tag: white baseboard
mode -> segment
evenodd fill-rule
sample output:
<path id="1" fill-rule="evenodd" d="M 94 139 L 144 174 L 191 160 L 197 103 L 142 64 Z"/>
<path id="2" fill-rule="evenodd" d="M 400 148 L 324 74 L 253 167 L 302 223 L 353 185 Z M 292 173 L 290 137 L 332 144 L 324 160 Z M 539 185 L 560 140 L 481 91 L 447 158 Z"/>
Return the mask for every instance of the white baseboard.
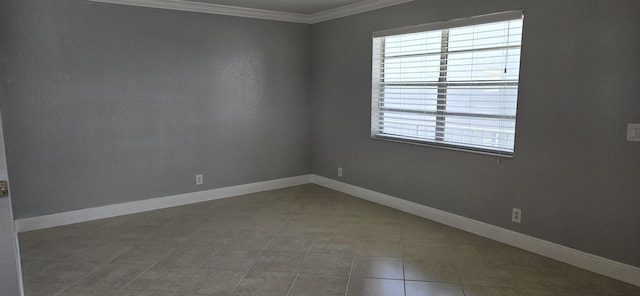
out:
<path id="1" fill-rule="evenodd" d="M 640 287 L 640 268 L 597 256 L 513 231 L 419 204 L 363 188 L 315 175 L 304 175 L 293 177 L 261 182 L 157 198 L 54 214 L 16 220 L 16 232 L 22 232 L 53 227 L 124 215 L 189 204 L 299 185 L 313 183 L 360 198 L 396 209 L 472 233 L 544 256 L 625 282 L 635 285 Z"/>
<path id="2" fill-rule="evenodd" d="M 125 215 L 160 209 L 219 199 L 258 192 L 306 184 L 310 182 L 311 175 L 304 175 L 300 176 L 267 181 L 196 192 L 130 202 L 85 209 L 15 220 L 16 232 L 22 232 L 47 228 Z"/>
<path id="3" fill-rule="evenodd" d="M 412 214 L 472 233 L 519 248 L 603 275 L 638 286 L 640 286 L 640 268 L 601 257 L 513 231 L 471 219 L 384 194 L 312 174 L 310 182 L 338 191 Z"/>

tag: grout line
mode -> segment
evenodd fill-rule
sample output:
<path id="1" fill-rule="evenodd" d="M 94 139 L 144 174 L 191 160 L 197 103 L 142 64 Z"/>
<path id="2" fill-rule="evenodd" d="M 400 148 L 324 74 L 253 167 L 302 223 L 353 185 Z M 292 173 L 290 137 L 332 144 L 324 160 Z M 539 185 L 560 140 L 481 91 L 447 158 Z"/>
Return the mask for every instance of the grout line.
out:
<path id="1" fill-rule="evenodd" d="M 406 295 L 407 291 L 406 282 L 407 282 L 406 278 L 405 269 L 405 254 L 404 250 L 405 244 L 404 237 L 401 232 L 401 238 L 400 242 L 401 246 L 401 255 L 402 265 L 402 269 L 403 277 L 402 275 L 403 285 L 403 294 Z"/>
<path id="2" fill-rule="evenodd" d="M 179 288 L 175 291 L 176 293 L 186 286 L 184 285 L 190 280 L 195 277 L 197 273 L 202 271 L 203 270 L 211 270 L 203 268 L 203 267 L 207 262 L 209 260 L 221 252 L 221 251 L 228 242 L 229 241 L 225 242 L 214 252 L 205 259 L 203 261 L 199 267 L 193 268 L 197 270 L 195 271 L 190 275 L 188 277 Z"/>
<path id="3" fill-rule="evenodd" d="M 176 247 L 174 248 L 166 253 L 166 254 L 153 263 L 147 268 L 136 276 L 130 281 L 122 287 L 122 289 L 126 289 L 130 284 L 136 280 L 142 275 L 154 267 L 161 261 L 168 256 L 174 252 L 178 247 Z"/>
<path id="4" fill-rule="evenodd" d="M 287 296 L 289 296 L 298 278 L 298 277 L 302 271 L 302 269 L 306 263 L 308 259 L 315 242 L 316 241 L 318 237 L 320 232 L 325 224 L 325 222 L 322 222 L 320 226 L 318 231 L 315 232 L 314 237 L 311 243 L 309 248 L 306 253 L 305 258 L 293 281 L 287 293 Z"/>
<path id="5" fill-rule="evenodd" d="M 243 280 L 244 280 L 246 276 L 258 261 L 268 247 L 273 241 L 280 232 L 286 223 L 287 219 L 289 218 L 290 214 L 284 219 L 284 220 L 272 237 L 266 245 L 264 249 L 260 250 L 260 254 L 256 257 L 256 261 L 251 264 L 251 265 L 242 276 L 238 282 L 236 283 L 234 287 L 228 295 L 232 295 L 238 287 Z"/>
<path id="6" fill-rule="evenodd" d="M 357 258 L 358 250 L 360 246 L 361 242 L 359 236 L 355 244 L 354 250 L 352 254 L 352 260 L 351 267 L 349 272 L 349 276 L 346 287 L 345 292 L 345 296 L 347 296 L 349 292 L 351 281 L 353 277 L 353 273 L 356 259 Z M 360 226 L 359 229 L 363 228 L 362 227 L 362 220 L 361 218 L 359 222 Z"/>
<path id="7" fill-rule="evenodd" d="M 63 289 L 57 292 L 54 296 L 64 292 L 70 288 L 76 287 L 75 285 L 104 267 L 108 265 L 123 265 L 134 266 L 139 264 L 125 264 L 109 263 L 114 259 L 118 257 L 112 257 L 108 262 L 98 264 L 98 267 L 89 272 L 76 281 L 75 281 Z M 143 271 L 122 287 L 117 289 L 125 289 L 127 286 L 141 275 L 147 271 L 152 267 L 158 262 L 163 259 L 174 251 L 172 250 L 166 254 L 159 259 L 159 260 L 152 264 L 148 268 Z M 127 251 L 133 248 L 134 247 L 130 247 Z M 121 256 L 124 252 L 120 253 Z M 80 287 L 83 288 L 85 287 Z M 87 287 L 90 288 L 92 287 Z M 114 287 L 109 287 L 112 288 Z"/>
<path id="8" fill-rule="evenodd" d="M 345 296 L 348 294 L 351 281 L 351 280 L 353 276 L 353 271 L 355 263 L 356 257 L 355 253 L 357 252 L 357 244 L 356 246 L 356 251 L 354 251 L 354 254 L 352 258 L 351 269 L 350 267 L 348 282 L 347 280 L 347 285 L 345 291 Z"/>

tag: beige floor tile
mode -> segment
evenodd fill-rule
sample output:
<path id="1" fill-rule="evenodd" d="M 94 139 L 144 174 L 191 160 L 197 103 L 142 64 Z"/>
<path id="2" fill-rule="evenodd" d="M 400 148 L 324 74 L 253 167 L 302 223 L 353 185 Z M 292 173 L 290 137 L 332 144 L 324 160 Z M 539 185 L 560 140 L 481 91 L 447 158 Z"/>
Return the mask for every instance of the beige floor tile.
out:
<path id="1" fill-rule="evenodd" d="M 423 259 L 414 259 L 408 258 L 404 260 L 404 276 L 406 280 L 417 281 L 423 281 L 447 283 L 459 283 L 457 272 L 454 265 L 449 263 L 443 263 L 436 261 L 436 262 Z"/>
<path id="2" fill-rule="evenodd" d="M 304 233 L 300 234 L 286 233 L 283 233 L 276 235 L 267 248 L 267 250 L 276 251 L 296 252 L 305 253 L 310 249 L 315 237 L 315 234 L 308 234 Z"/>
<path id="3" fill-rule="evenodd" d="M 224 296 L 229 295 L 242 278 L 245 273 L 244 271 L 228 270 L 198 270 L 187 280 L 179 290 L 180 294 L 200 294 L 214 296 Z"/>
<path id="4" fill-rule="evenodd" d="M 96 288 L 71 287 L 57 294 L 56 296 L 123 296 L 127 292 L 123 289 Z"/>
<path id="5" fill-rule="evenodd" d="M 190 244 L 177 248 L 160 260 L 157 264 L 157 266 L 173 268 L 197 268 L 201 266 L 221 248 L 223 244 L 221 243 L 212 244 L 198 243 Z"/>
<path id="6" fill-rule="evenodd" d="M 99 267 L 99 265 L 86 263 L 66 262 L 59 262 L 44 269 L 28 279 L 33 282 L 41 282 L 57 284 L 70 285 L 81 279 L 95 269 Z"/>
<path id="7" fill-rule="evenodd" d="M 26 296 L 108 295 L 113 296 L 202 296 L 201 291 L 223 294 L 234 284 L 234 295 L 299 295 L 343 295 L 352 271 L 348 295 L 404 295 L 405 285 L 403 279 L 407 280 L 407 295 L 429 293 L 460 293 L 455 288 L 438 290 L 437 287 L 454 287 L 435 283 L 464 284 L 465 296 L 502 295 L 525 296 L 640 296 L 640 288 L 582 270 L 472 234 L 315 185 L 309 184 L 190 205 L 24 233 L 19 234 Z M 354 256 L 371 258 L 359 262 L 352 267 Z M 237 278 L 248 272 L 243 281 Z"/>
<path id="8" fill-rule="evenodd" d="M 464 295 L 467 296 L 525 296 L 524 292 L 523 292 L 518 288 L 499 287 L 485 286 L 467 285 L 463 285 Z"/>
<path id="9" fill-rule="evenodd" d="M 609 278 L 575 267 L 564 265 L 563 269 L 571 281 L 577 285 L 585 294 L 602 295 L 607 296 L 640 295 L 640 287 L 638 287 Z"/>
<path id="10" fill-rule="evenodd" d="M 182 222 L 180 223 L 176 223 L 170 224 L 160 228 L 153 234 L 149 236 L 148 240 L 149 240 L 167 243 L 183 243 L 191 239 L 197 229 L 197 225 L 189 225 L 186 223 Z M 184 215 L 188 217 L 188 214 Z"/>
<path id="11" fill-rule="evenodd" d="M 144 291 L 128 290 L 121 296 L 198 296 L 196 295 L 185 295 L 174 292 L 158 291 Z"/>
<path id="12" fill-rule="evenodd" d="M 474 245 L 468 244 L 455 244 L 450 246 L 450 252 L 451 260 L 456 263 L 465 264 L 490 265 L 486 256 L 488 252 L 491 252 L 491 250 L 483 246 Z"/>
<path id="13" fill-rule="evenodd" d="M 471 265 L 467 266 L 463 265 L 456 265 L 459 280 L 462 284 L 469 285 L 494 286 L 499 287 L 518 287 L 517 283 L 509 271 L 491 266 L 485 266 Z"/>
<path id="14" fill-rule="evenodd" d="M 133 246 L 133 244 L 124 243 L 120 242 L 111 242 L 99 241 L 80 251 L 76 252 L 69 260 L 77 261 L 81 262 L 104 263 L 110 262 L 113 259 L 125 252 Z"/>
<path id="15" fill-rule="evenodd" d="M 226 224 L 229 222 L 221 221 L 217 221 L 215 222 L 208 222 L 212 225 L 204 224 L 199 226 L 199 228 L 191 235 L 195 238 L 200 238 L 203 240 L 220 239 L 228 241 L 235 235 L 239 229 L 235 226 L 217 226 L 221 224 Z"/>
<path id="16" fill-rule="evenodd" d="M 225 247 L 233 249 L 256 250 L 264 250 L 272 240 L 275 234 L 263 232 L 257 232 L 245 230 L 240 230 L 226 243 Z"/>
<path id="17" fill-rule="evenodd" d="M 28 241 L 20 242 L 20 252 L 21 258 L 26 260 L 37 259 L 44 260 L 65 261 L 71 258 L 76 250 L 84 248 L 84 241 L 74 240 L 70 240 L 68 241 L 56 241 L 52 242 L 48 241 Z"/>
<path id="18" fill-rule="evenodd" d="M 282 227 L 280 231 L 282 233 L 302 233 L 313 234 L 319 232 L 322 228 L 322 221 L 297 221 L 287 221 Z"/>
<path id="19" fill-rule="evenodd" d="M 454 284 L 439 283 L 425 282 L 408 281 L 405 282 L 406 296 L 465 296 L 465 295 L 460 285 Z"/>
<path id="20" fill-rule="evenodd" d="M 403 263 L 402 259 L 394 258 L 370 257 L 355 257 L 352 275 L 356 277 L 382 278 L 389 279 L 403 279 Z"/>
<path id="21" fill-rule="evenodd" d="M 137 290 L 169 291 L 174 292 L 178 290 L 190 277 L 193 274 L 197 271 L 196 269 L 174 268 L 153 267 L 142 274 L 126 286 L 126 289 Z"/>
<path id="22" fill-rule="evenodd" d="M 351 271 L 353 256 L 347 256 L 327 254 L 312 254 L 314 253 L 308 255 L 302 268 L 302 273 L 309 273 L 330 275 L 339 276 L 348 276 Z"/>
<path id="23" fill-rule="evenodd" d="M 251 269 L 253 271 L 266 271 L 289 272 L 297 273 L 301 268 L 304 262 L 306 254 L 302 253 L 278 252 L 274 251 L 264 251 L 255 263 Z"/>
<path id="24" fill-rule="evenodd" d="M 82 239 L 86 239 L 86 237 L 90 231 L 84 228 L 76 227 L 70 225 L 68 226 L 62 226 L 51 228 L 38 230 L 19 233 L 19 239 L 22 241 L 30 240 L 41 241 L 57 241 L 62 242 L 71 240 Z"/>
<path id="25" fill-rule="evenodd" d="M 21 261 L 21 268 L 23 277 L 23 281 L 33 281 L 32 279 L 37 276 L 37 274 L 62 261 L 47 260 L 33 259 L 24 259 L 24 257 Z"/>
<path id="26" fill-rule="evenodd" d="M 395 225 L 389 226 L 390 225 L 367 224 L 363 224 L 358 234 L 359 240 L 382 240 L 395 241 L 402 240 L 402 230 L 399 225 Z"/>
<path id="27" fill-rule="evenodd" d="M 584 294 L 580 292 L 563 292 L 554 290 L 550 290 L 528 289 L 522 289 L 520 293 L 524 296 L 584 296 Z M 600 296 L 605 296 L 602 294 L 597 294 Z"/>
<path id="28" fill-rule="evenodd" d="M 257 261 L 258 257 L 262 254 L 262 250 L 243 250 L 231 249 L 223 248 L 218 252 L 206 261 L 201 268 L 218 269 L 228 269 L 247 270 Z"/>
<path id="29" fill-rule="evenodd" d="M 83 237 L 84 239 L 98 241 L 105 241 L 106 237 L 109 242 L 118 243 L 129 244 L 133 244 L 138 243 L 146 239 L 151 236 L 151 232 L 145 232 L 142 230 L 131 230 L 131 228 L 127 228 L 123 229 L 91 229 L 85 237 Z"/>
<path id="30" fill-rule="evenodd" d="M 357 245 L 357 239 L 352 235 L 346 235 L 325 234 L 321 233 L 316 238 L 311 249 L 311 253 L 326 253 L 340 255 L 351 255 L 355 254 L 356 249 Z"/>
<path id="31" fill-rule="evenodd" d="M 504 245 L 491 248 L 484 257 L 493 260 L 496 265 L 507 266 L 523 266 L 531 268 L 550 268 L 561 269 L 565 264 L 559 262 L 545 257 L 512 247 Z"/>
<path id="32" fill-rule="evenodd" d="M 64 285 L 48 283 L 24 282 L 24 292 L 25 296 L 54 296 L 60 291 L 67 287 Z"/>
<path id="33" fill-rule="evenodd" d="M 381 279 L 369 278 L 352 278 L 349 284 L 347 296 L 404 296 L 404 281 L 400 280 Z"/>
<path id="34" fill-rule="evenodd" d="M 517 282 L 519 287 L 531 289 L 547 289 L 557 291 L 580 291 L 579 287 L 575 282 L 571 281 L 563 270 L 554 268 L 534 268 L 525 267 L 521 268 L 512 268 L 510 271 L 514 278 Z"/>
<path id="35" fill-rule="evenodd" d="M 433 244 L 441 244 L 448 243 L 448 237 L 443 233 L 436 231 L 429 231 L 425 229 L 415 230 L 408 230 L 404 229 L 400 234 L 400 238 L 405 241 L 416 241 L 428 243 Z"/>
<path id="36" fill-rule="evenodd" d="M 330 216 L 325 222 L 322 226 L 321 233 L 341 233 L 353 235 L 358 233 L 361 228 L 361 219 L 357 217 L 347 216 Z"/>
<path id="37" fill-rule="evenodd" d="M 346 291 L 348 280 L 348 276 L 337 276 L 322 274 L 300 274 L 295 281 L 294 285 L 289 295 L 290 296 L 344 296 Z"/>
<path id="38" fill-rule="evenodd" d="M 242 280 L 231 295 L 236 296 L 279 296 L 286 295 L 290 289 L 296 276 L 296 273 L 274 272 L 264 272 L 250 271 Z"/>
<path id="39" fill-rule="evenodd" d="M 132 264 L 149 265 L 157 262 L 172 251 L 176 247 L 172 245 L 154 241 L 149 241 L 133 247 L 125 251 L 113 259 L 110 263 L 121 264 Z"/>
<path id="40" fill-rule="evenodd" d="M 255 219 L 246 225 L 243 226 L 242 229 L 253 231 L 257 231 L 271 233 L 276 233 L 282 228 L 284 223 L 285 223 L 284 219 L 263 218 L 261 219 Z"/>
<path id="41" fill-rule="evenodd" d="M 120 288 L 124 287 L 148 268 L 148 266 L 134 265 L 106 264 L 97 269 L 85 277 L 76 284 L 77 286 L 86 287 L 97 287 Z"/>
<path id="42" fill-rule="evenodd" d="M 401 258 L 403 253 L 402 241 L 365 240 L 362 240 L 358 242 L 356 253 L 357 256 L 363 256 L 374 257 Z"/>
<path id="43" fill-rule="evenodd" d="M 437 261 L 447 263 L 452 261 L 452 252 L 450 244 L 435 243 L 420 241 L 404 241 L 402 247 L 402 254 L 404 258 L 424 259 L 435 262 Z"/>

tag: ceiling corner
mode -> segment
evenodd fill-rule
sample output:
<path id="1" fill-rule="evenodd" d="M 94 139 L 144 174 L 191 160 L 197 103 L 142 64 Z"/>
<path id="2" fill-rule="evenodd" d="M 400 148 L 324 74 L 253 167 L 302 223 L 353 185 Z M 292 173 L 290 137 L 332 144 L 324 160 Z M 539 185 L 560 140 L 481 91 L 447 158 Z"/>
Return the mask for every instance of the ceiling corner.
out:
<path id="1" fill-rule="evenodd" d="M 352 4 L 320 12 L 312 15 L 257 9 L 224 5 L 182 0 L 87 0 L 93 2 L 117 4 L 154 8 L 204 13 L 232 16 L 298 23 L 312 24 L 339 18 L 383 8 L 413 1 L 415 0 L 366 0 Z"/>
<path id="2" fill-rule="evenodd" d="M 414 1 L 415 0 L 367 0 L 359 2 L 353 4 L 329 10 L 324 11 L 311 15 L 310 16 L 311 20 L 310 21 L 312 24 L 331 20 L 339 18 L 362 13 L 379 9 Z"/>

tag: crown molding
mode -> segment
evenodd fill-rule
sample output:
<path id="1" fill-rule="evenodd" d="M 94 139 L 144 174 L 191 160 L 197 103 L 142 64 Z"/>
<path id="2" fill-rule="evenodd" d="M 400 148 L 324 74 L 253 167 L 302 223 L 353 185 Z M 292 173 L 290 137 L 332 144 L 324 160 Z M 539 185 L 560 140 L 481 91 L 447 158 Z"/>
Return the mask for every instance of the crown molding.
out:
<path id="1" fill-rule="evenodd" d="M 353 15 L 375 10 L 405 3 L 415 1 L 413 0 L 367 0 L 325 11 L 323 11 L 309 16 L 311 17 L 310 23 L 317 23 L 335 19 Z"/>
<path id="2" fill-rule="evenodd" d="M 173 10 L 195 12 L 211 14 L 232 16 L 270 20 L 289 22 L 310 24 L 310 19 L 309 15 L 282 12 L 256 9 L 223 5 L 205 3 L 179 0 L 90 0 L 88 1 L 96 2 L 116 4 L 145 7 Z"/>
<path id="3" fill-rule="evenodd" d="M 367 0 L 310 15 L 248 8 L 181 0 L 87 0 L 92 2 L 96 2 L 116 4 L 184 11 L 251 18 L 279 21 L 310 24 L 326 21 L 378 9 L 413 1 L 415 0 Z"/>

